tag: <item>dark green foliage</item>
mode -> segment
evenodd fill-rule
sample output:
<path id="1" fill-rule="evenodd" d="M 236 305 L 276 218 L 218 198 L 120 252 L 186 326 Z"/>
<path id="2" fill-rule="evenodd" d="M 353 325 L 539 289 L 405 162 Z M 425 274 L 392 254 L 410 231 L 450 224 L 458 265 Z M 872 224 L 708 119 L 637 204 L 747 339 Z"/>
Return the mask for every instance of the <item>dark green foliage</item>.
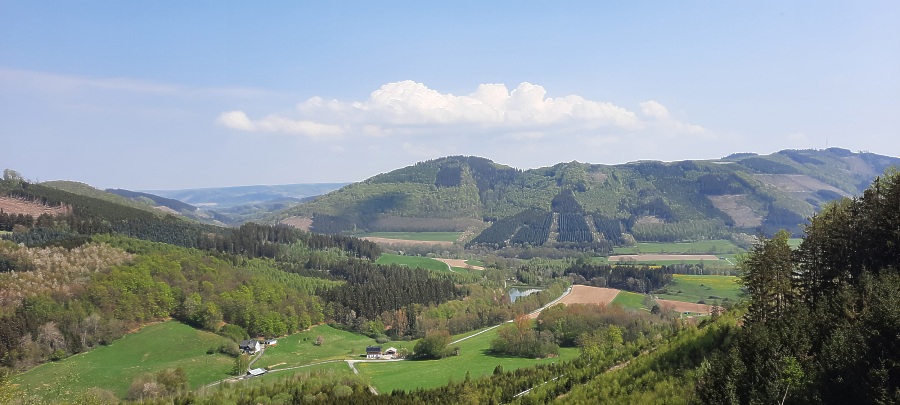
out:
<path id="1" fill-rule="evenodd" d="M 458 167 L 445 166 L 440 168 L 440 169 L 436 175 L 435 186 L 438 187 L 456 187 L 460 186 L 462 178 L 462 168 Z"/>
<path id="2" fill-rule="evenodd" d="M 624 241 L 623 237 L 626 227 L 621 219 L 607 218 L 598 213 L 592 215 L 595 227 L 600 234 L 608 241 L 615 245 L 622 245 Z"/>
<path id="3" fill-rule="evenodd" d="M 738 162 L 742 165 L 760 173 L 771 174 L 802 174 L 799 170 L 789 165 L 764 157 L 752 157 L 743 159 Z"/>
<path id="4" fill-rule="evenodd" d="M 761 228 L 761 232 L 766 235 L 772 235 L 780 229 L 784 229 L 794 234 L 798 234 L 802 231 L 802 227 L 808 222 L 805 218 L 795 212 L 785 208 L 774 205 L 772 205 L 763 220 Z"/>
<path id="5" fill-rule="evenodd" d="M 0 231 L 12 231 L 17 224 L 26 227 L 30 227 L 34 226 L 35 220 L 33 216 L 21 214 L 12 214 L 6 213 L 0 210 Z"/>
<path id="6" fill-rule="evenodd" d="M 751 312 L 731 349 L 715 357 L 703 373 L 697 396 L 704 403 L 826 403 L 843 404 L 897 403 L 900 399 L 900 298 L 896 291 L 900 283 L 900 211 L 900 173 L 892 171 L 877 180 L 858 198 L 834 203 L 812 218 L 799 249 L 792 253 L 786 247 L 786 233 L 757 245 L 742 265 L 751 298 Z"/>
<path id="7" fill-rule="evenodd" d="M 419 269 L 412 269 L 396 265 L 388 266 L 380 266 L 365 262 L 355 262 L 331 271 L 332 275 L 348 281 L 345 285 L 320 293 L 324 298 L 333 304 L 333 316 L 336 321 L 347 324 L 358 322 L 357 317 L 366 320 L 373 320 L 384 312 L 395 310 L 414 304 L 435 305 L 453 299 L 461 298 L 462 293 L 449 278 L 440 279 L 433 277 L 430 271 Z"/>
<path id="8" fill-rule="evenodd" d="M 452 349 L 447 347 L 451 340 L 449 332 L 445 330 L 436 330 L 427 332 L 424 337 L 417 342 L 413 350 L 416 358 L 429 359 L 438 359 L 452 355 Z"/>
<path id="9" fill-rule="evenodd" d="M 745 194 L 749 188 L 744 179 L 732 173 L 720 173 L 716 174 L 707 174 L 700 176 L 697 180 L 698 191 L 702 194 L 707 195 Z"/>
<path id="10" fill-rule="evenodd" d="M 532 209 L 523 211 L 512 217 L 499 220 L 480 234 L 467 245 L 469 246 L 484 245 L 496 248 L 505 247 L 507 243 L 520 244 L 528 243 L 532 245 L 540 245 L 547 241 L 552 221 L 552 214 L 541 210 Z M 527 228 L 523 232 L 521 228 Z M 521 235 L 516 233 L 521 231 Z"/>
<path id="11" fill-rule="evenodd" d="M 552 213 L 536 211 L 531 211 L 526 215 L 516 216 L 522 225 L 509 241 L 513 244 L 528 244 L 534 246 L 542 245 L 548 240 L 552 223 L 553 217 Z"/>
<path id="12" fill-rule="evenodd" d="M 71 249 L 82 245 L 90 240 L 90 237 L 55 228 L 47 228 L 41 227 L 39 228 L 32 228 L 24 233 L 16 233 L 6 236 L 7 239 L 19 244 L 23 244 L 30 247 L 42 247 L 59 246 Z"/>
<path id="13" fill-rule="evenodd" d="M 565 270 L 564 275 L 576 275 L 596 286 L 614 288 L 641 293 L 647 293 L 659 289 L 672 282 L 672 273 L 665 267 L 657 268 L 626 266 L 596 265 L 577 262 Z"/>
<path id="14" fill-rule="evenodd" d="M 558 242 L 585 243 L 591 243 L 594 239 L 590 229 L 584 217 L 583 213 L 559 213 L 559 231 Z"/>
<path id="15" fill-rule="evenodd" d="M 551 200 L 551 211 L 557 213 L 582 213 L 584 208 L 577 202 L 571 189 L 564 189 Z"/>
<path id="16" fill-rule="evenodd" d="M 498 354 L 520 357 L 531 358 L 541 358 L 558 354 L 559 346 L 555 343 L 554 334 L 548 331 L 536 330 L 531 327 L 531 320 L 525 315 L 518 316 L 514 323 L 499 327 L 497 333 L 499 337 L 491 342 L 491 351 Z"/>
<path id="17" fill-rule="evenodd" d="M 347 218 L 342 216 L 325 215 L 325 214 L 316 213 L 313 217 L 313 221 L 312 230 L 319 233 L 330 234 L 339 234 L 345 232 L 354 230 L 355 226 L 354 222 Z"/>

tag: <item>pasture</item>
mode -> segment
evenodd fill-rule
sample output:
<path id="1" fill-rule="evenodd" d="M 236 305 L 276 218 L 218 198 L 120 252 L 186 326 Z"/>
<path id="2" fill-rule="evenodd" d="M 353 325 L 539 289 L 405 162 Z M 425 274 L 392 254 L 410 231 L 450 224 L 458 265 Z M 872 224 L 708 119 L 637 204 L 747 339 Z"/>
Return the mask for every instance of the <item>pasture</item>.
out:
<path id="1" fill-rule="evenodd" d="M 372 232 L 359 235 L 357 237 L 367 237 L 402 240 L 429 242 L 456 242 L 459 238 L 462 232 Z"/>
<path id="2" fill-rule="evenodd" d="M 200 331 L 176 321 L 170 321 L 147 326 L 135 333 L 129 334 L 107 346 L 101 346 L 90 351 L 56 362 L 45 363 L 11 379 L 22 391 L 50 401 L 71 401 L 93 387 L 110 390 L 120 397 L 124 397 L 133 379 L 145 373 L 153 373 L 169 368 L 183 368 L 192 389 L 228 377 L 235 359 L 221 354 L 206 354 L 207 350 L 229 341 L 228 339 L 205 331 Z"/>
<path id="3" fill-rule="evenodd" d="M 327 325 L 319 325 L 308 330 L 280 338 L 277 345 L 266 348 L 265 353 L 253 367 L 271 367 L 277 369 L 331 360 L 348 360 L 364 358 L 365 348 L 371 345 L 378 345 L 375 340 L 364 335 L 340 330 Z M 415 342 L 390 342 L 379 346 L 400 348 L 405 347 L 411 351 Z M 320 347 L 314 344 L 318 336 L 322 336 L 323 343 Z"/>
<path id="4" fill-rule="evenodd" d="M 388 393 L 396 389 L 409 390 L 420 388 L 431 388 L 445 385 L 449 380 L 462 381 L 468 371 L 472 379 L 491 374 L 497 365 L 502 365 L 505 370 L 513 370 L 518 368 L 569 360 L 577 357 L 581 351 L 576 348 L 560 348 L 560 354 L 557 358 L 533 359 L 493 355 L 489 351 L 491 341 L 497 337 L 496 329 L 450 346 L 460 348 L 460 355 L 438 360 L 412 360 L 396 362 L 371 363 L 357 363 L 356 367 L 364 377 L 368 378 L 371 384 L 381 393 Z"/>
<path id="5" fill-rule="evenodd" d="M 383 253 L 376 261 L 377 264 L 395 264 L 412 268 L 420 268 L 428 270 L 443 272 L 449 272 L 451 268 L 447 264 L 427 257 L 411 256 Z"/>
<path id="6" fill-rule="evenodd" d="M 742 293 L 736 276 L 686 275 L 677 274 L 673 276 L 673 282 L 663 289 L 667 292 L 658 294 L 658 298 L 668 300 L 697 303 L 703 301 L 710 305 L 713 301 L 721 301 L 726 298 L 732 301 L 740 300 Z"/>
<path id="7" fill-rule="evenodd" d="M 637 293 L 626 291 L 620 291 L 612 301 L 611 304 L 615 305 L 619 305 L 625 308 L 632 309 L 646 309 L 643 303 L 645 295 Z"/>

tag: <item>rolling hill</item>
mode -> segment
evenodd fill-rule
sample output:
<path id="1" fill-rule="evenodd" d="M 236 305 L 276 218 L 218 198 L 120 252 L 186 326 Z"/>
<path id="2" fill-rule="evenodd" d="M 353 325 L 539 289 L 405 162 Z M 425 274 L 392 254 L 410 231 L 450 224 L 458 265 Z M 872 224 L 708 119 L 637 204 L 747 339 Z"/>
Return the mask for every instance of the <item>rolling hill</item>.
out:
<path id="1" fill-rule="evenodd" d="M 306 219 L 314 232 L 343 233 L 382 231 L 462 231 L 480 224 L 491 224 L 469 243 L 497 248 L 512 245 L 544 245 L 595 248 L 631 241 L 668 241 L 716 238 L 735 233 L 770 233 L 783 228 L 799 235 L 802 224 L 826 202 L 858 194 L 889 167 L 900 165 L 899 158 L 835 148 L 820 150 L 785 150 L 768 155 L 741 153 L 714 160 L 690 160 L 675 162 L 643 161 L 614 165 L 572 162 L 523 171 L 478 157 L 455 156 L 422 162 L 355 183 L 278 213 L 278 220 Z"/>

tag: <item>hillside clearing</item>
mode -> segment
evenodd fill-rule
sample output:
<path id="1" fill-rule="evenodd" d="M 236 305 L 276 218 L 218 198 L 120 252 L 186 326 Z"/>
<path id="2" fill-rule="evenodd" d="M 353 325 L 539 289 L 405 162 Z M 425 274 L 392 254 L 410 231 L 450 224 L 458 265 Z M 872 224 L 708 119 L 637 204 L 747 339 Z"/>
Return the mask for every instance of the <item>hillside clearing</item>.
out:
<path id="1" fill-rule="evenodd" d="M 71 207 L 63 206 L 52 207 L 35 202 L 31 202 L 17 198 L 5 197 L 0 197 L 0 210 L 8 214 L 17 214 L 30 215 L 36 218 L 42 214 L 47 214 L 52 216 L 63 215 L 67 215 L 71 213 Z"/>

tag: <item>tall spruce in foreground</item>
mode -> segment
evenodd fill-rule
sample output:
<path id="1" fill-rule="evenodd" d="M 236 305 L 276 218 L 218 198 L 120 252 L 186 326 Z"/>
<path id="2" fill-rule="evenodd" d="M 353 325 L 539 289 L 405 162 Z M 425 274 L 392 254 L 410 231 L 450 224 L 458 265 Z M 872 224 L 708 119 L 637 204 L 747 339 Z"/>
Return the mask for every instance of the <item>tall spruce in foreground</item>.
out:
<path id="1" fill-rule="evenodd" d="M 751 295 L 751 309 L 733 345 L 708 363 L 698 385 L 697 396 L 700 403 L 774 403 L 879 404 L 900 403 L 900 248 L 900 172 L 893 170 L 874 181 L 861 197 L 834 203 L 812 218 L 804 240 L 796 251 L 787 256 L 785 234 L 779 234 L 756 245 L 742 265 L 745 272 L 743 280 Z M 796 298 L 783 299 L 790 293 Z"/>

